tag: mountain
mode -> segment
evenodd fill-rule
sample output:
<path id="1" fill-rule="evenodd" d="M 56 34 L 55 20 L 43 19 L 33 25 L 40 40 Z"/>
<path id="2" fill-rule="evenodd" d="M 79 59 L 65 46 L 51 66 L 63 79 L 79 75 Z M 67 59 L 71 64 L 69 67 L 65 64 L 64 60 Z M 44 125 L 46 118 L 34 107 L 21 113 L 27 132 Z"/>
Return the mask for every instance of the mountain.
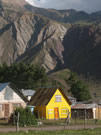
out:
<path id="1" fill-rule="evenodd" d="M 94 22 L 93 23 L 100 20 L 101 22 L 101 14 L 100 10 L 99 12 L 96 12 L 89 14 L 83 11 L 78 11 L 73 9 L 63 10 L 47 9 L 34 7 L 28 4 L 25 4 L 25 9 L 29 11 L 39 15 L 42 16 L 46 17 L 46 18 L 54 20 L 58 22 L 67 23 L 74 23 L 83 22 L 90 23 Z"/>
<path id="2" fill-rule="evenodd" d="M 78 12 L 77 11 L 72 9 L 68 10 L 63 10 L 47 9 L 39 8 L 31 6 L 31 5 L 24 0 L 0 0 L 0 6 L 4 9 L 10 9 L 24 11 L 28 12 L 28 11 L 32 13 L 37 14 L 41 16 L 43 16 L 50 19 L 60 22 L 62 22 L 66 23 L 72 21 L 72 16 L 74 16 L 72 15 L 77 16 L 76 18 L 78 21 L 78 16 L 79 14 L 79 18 L 80 20 L 80 15 L 81 13 L 81 19 L 83 19 L 81 11 L 80 13 Z M 87 16 L 87 13 L 83 13 L 86 14 Z"/>
<path id="3" fill-rule="evenodd" d="M 9 65 L 12 63 L 22 61 L 26 63 L 38 63 L 46 68 L 46 72 L 51 72 L 56 71 L 61 69 L 70 68 L 71 70 L 84 75 L 87 77 L 88 73 L 91 76 L 98 77 L 96 78 L 101 79 L 101 63 L 100 65 L 101 49 L 101 12 L 91 13 L 93 14 L 88 14 L 82 11 L 68 10 L 63 10 L 45 9 L 33 7 L 23 0 L 0 0 L 0 63 L 6 63 Z"/>
<path id="4" fill-rule="evenodd" d="M 55 70 L 54 69 L 58 66 L 56 65 L 61 65 L 62 62 L 63 64 L 63 60 L 62 53 L 64 50 L 62 43 L 64 36 L 67 31 L 67 29 L 72 25 L 65 26 L 61 24 L 50 20 L 31 13 L 15 11 L 15 9 L 12 13 L 12 10 L 6 9 L 4 10 L 2 10 L 0 16 L 0 51 L 0 63 L 4 63 L 11 64 L 11 63 L 21 61 L 33 63 L 39 63 L 45 67 L 47 71 Z"/>
<path id="5" fill-rule="evenodd" d="M 27 3 L 25 0 L 0 0 L 0 6 L 3 8 L 18 9 L 21 10 L 23 9 L 24 11 L 24 6 L 28 4 Z"/>
<path id="6" fill-rule="evenodd" d="M 47 18 L 58 22 L 65 23 L 71 23 L 86 22 L 86 23 L 99 21 L 100 20 L 101 22 L 101 12 L 97 12 L 90 14 L 87 13 L 83 11 L 77 11 L 73 9 L 63 10 L 48 9 L 40 8 L 35 7 L 31 5 L 24 0 L 0 0 L 0 7 L 4 9 L 10 9 L 22 11 L 26 12 L 30 12 L 38 15 L 43 16 Z"/>
<path id="7" fill-rule="evenodd" d="M 80 21 L 88 21 L 90 17 L 90 15 L 83 11 L 77 11 L 73 9 L 65 10 L 61 10 L 49 9 L 37 8 L 27 4 L 26 6 L 25 4 L 25 7 L 27 10 L 39 15 L 42 16 L 46 17 L 46 18 L 54 20 L 58 22 L 67 23 L 72 23 Z"/>
<path id="8" fill-rule="evenodd" d="M 64 46 L 64 50 L 65 50 L 63 54 L 65 66 L 73 71 L 78 73 L 81 74 L 85 75 L 86 77 L 90 76 L 94 76 L 100 79 L 101 77 L 101 43 L 101 25 L 83 25 L 85 26 L 79 25 L 74 25 L 73 27 L 68 30 L 64 38 L 63 44 Z"/>

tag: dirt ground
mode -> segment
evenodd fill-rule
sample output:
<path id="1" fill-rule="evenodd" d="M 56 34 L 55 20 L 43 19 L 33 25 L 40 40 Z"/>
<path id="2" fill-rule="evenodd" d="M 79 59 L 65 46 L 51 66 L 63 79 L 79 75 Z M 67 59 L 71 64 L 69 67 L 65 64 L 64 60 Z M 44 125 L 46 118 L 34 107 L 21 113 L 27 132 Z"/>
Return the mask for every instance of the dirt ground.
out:
<path id="1" fill-rule="evenodd" d="M 43 127 L 45 126 L 35 127 L 28 127 L 30 128 L 26 127 L 23 128 L 21 127 L 20 126 L 19 131 L 23 131 L 36 130 L 45 131 L 49 131 L 64 130 L 69 130 L 67 129 L 72 130 L 87 129 L 101 128 L 101 125 L 78 125 L 74 126 L 66 125 L 64 126 L 47 126 Z M 11 132 L 16 132 L 16 127 L 0 127 L 0 132 L 6 132 L 4 133 Z"/>

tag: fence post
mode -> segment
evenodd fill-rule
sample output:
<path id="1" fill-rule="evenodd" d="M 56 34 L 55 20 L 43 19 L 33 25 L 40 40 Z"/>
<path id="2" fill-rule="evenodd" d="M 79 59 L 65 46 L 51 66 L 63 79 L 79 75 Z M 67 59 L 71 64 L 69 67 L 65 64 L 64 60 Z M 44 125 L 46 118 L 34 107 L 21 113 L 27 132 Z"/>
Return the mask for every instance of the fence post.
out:
<path id="1" fill-rule="evenodd" d="M 19 121 L 20 113 L 18 111 L 17 119 L 16 130 L 16 132 L 19 132 Z"/>
<path id="2" fill-rule="evenodd" d="M 86 108 L 84 114 L 85 115 L 84 118 L 84 130 L 86 127 L 85 128 L 86 124 L 86 122 L 85 124 L 86 120 Z"/>

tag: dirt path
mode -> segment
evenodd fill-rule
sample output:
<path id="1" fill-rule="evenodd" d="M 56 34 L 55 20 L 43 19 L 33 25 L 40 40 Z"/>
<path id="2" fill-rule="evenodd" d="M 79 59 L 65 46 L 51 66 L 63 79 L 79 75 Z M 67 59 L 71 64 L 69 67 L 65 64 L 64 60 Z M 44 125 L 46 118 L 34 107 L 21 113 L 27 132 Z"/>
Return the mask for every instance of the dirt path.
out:
<path id="1" fill-rule="evenodd" d="M 44 126 L 40 127 L 33 127 L 27 128 L 27 127 L 25 128 L 21 128 L 18 130 L 23 131 L 35 130 L 44 131 L 50 131 L 63 130 L 69 130 L 67 129 L 71 130 L 84 129 L 88 129 L 101 128 L 101 125 L 85 125 L 87 126 L 81 125 L 72 126 L 68 125 L 69 126 L 65 125 L 67 126 L 52 126 L 42 127 Z M 5 133 L 10 132 L 16 132 L 16 128 L 14 127 L 0 127 L 0 132 L 7 132 Z"/>

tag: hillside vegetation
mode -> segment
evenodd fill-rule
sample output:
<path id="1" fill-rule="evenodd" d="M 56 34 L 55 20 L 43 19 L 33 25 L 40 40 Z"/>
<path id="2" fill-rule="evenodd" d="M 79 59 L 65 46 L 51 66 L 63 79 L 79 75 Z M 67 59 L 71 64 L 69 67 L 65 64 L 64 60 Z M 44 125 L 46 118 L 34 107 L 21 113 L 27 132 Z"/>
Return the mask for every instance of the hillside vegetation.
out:
<path id="1" fill-rule="evenodd" d="M 96 78 L 92 77 L 88 76 L 90 77 L 86 77 L 88 78 L 87 80 L 84 76 L 80 75 L 79 78 L 79 79 L 83 81 L 86 86 L 87 86 L 90 93 L 91 99 L 90 101 L 95 102 L 99 102 L 101 98 L 101 81 L 96 80 Z M 54 79 L 52 80 L 58 80 L 56 81 L 60 83 L 62 88 L 64 89 L 68 96 L 69 95 L 74 96 L 70 93 L 72 92 L 69 92 L 70 87 L 69 84 L 66 83 L 66 79 L 67 81 L 70 76 L 71 71 L 67 69 L 63 69 L 65 70 L 58 71 L 54 73 L 53 73 L 48 77 L 52 79 L 50 80 Z M 58 84 L 57 82 L 57 86 L 60 86 Z"/>

